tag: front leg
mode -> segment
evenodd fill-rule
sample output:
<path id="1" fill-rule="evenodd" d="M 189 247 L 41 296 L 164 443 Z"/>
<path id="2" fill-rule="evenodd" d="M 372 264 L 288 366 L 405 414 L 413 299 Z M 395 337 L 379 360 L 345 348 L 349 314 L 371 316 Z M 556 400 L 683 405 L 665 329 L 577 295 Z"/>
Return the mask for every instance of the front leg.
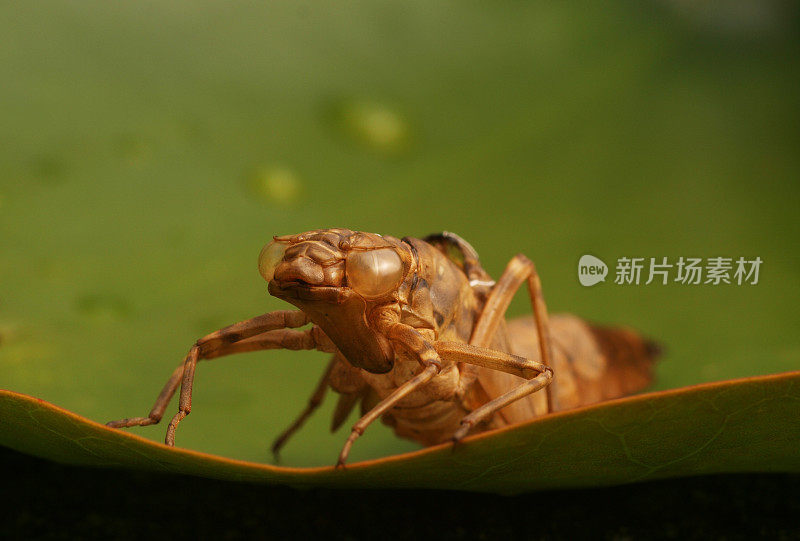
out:
<path id="1" fill-rule="evenodd" d="M 188 415 L 191 409 L 192 390 L 196 365 L 199 360 L 249 351 L 284 348 L 289 349 L 319 349 L 330 352 L 333 346 L 317 326 L 304 331 L 291 330 L 309 323 L 308 317 L 301 311 L 274 311 L 218 330 L 198 340 L 178 367 L 174 371 L 159 395 L 148 416 L 123 419 L 106 423 L 113 428 L 119 428 L 157 424 L 161 419 L 170 401 L 180 385 L 181 386 L 179 410 L 170 423 L 165 440 L 166 445 L 174 445 L 175 430 L 179 422 Z"/>
<path id="2" fill-rule="evenodd" d="M 435 348 L 420 333 L 410 326 L 399 323 L 393 323 L 385 327 L 385 334 L 394 345 L 401 347 L 416 356 L 420 364 L 424 367 L 422 371 L 396 389 L 356 422 L 339 456 L 336 467 L 340 468 L 344 467 L 351 448 L 356 439 L 361 436 L 370 424 L 392 408 L 400 400 L 430 380 L 440 372 L 442 367 L 442 362 Z"/>

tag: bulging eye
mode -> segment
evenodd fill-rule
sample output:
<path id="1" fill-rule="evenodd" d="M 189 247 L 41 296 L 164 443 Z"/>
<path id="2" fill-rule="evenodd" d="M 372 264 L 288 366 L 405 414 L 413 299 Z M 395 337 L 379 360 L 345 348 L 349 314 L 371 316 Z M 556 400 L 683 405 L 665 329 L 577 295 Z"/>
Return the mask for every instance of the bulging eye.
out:
<path id="1" fill-rule="evenodd" d="M 377 250 L 351 252 L 346 258 L 346 274 L 349 287 L 364 297 L 378 297 L 387 293 L 397 286 L 403 278 L 403 266 L 400 256 L 392 249 L 388 248 L 376 249 Z"/>
<path id="2" fill-rule="evenodd" d="M 286 243 L 276 241 L 272 241 L 263 247 L 260 253 L 258 262 L 259 272 L 265 280 L 269 282 L 273 279 L 275 270 L 278 265 L 282 260 L 287 247 Z"/>

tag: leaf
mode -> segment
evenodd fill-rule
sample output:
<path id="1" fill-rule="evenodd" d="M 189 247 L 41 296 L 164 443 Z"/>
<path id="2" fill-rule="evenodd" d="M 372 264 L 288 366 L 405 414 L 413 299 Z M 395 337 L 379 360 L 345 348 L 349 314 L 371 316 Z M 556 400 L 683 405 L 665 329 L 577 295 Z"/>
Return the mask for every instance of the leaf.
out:
<path id="1" fill-rule="evenodd" d="M 797 219 L 800 132 L 797 128 L 796 32 L 771 33 L 786 17 L 759 18 L 759 28 L 715 24 L 709 17 L 687 20 L 685 10 L 641 8 L 641 3 L 358 1 L 299 9 L 293 0 L 243 3 L 194 2 L 189 12 L 162 2 L 3 2 L 0 20 L 0 353 L 0 386 L 50 401 L 98 422 L 146 414 L 170 373 L 197 338 L 224 325 L 289 305 L 269 297 L 255 267 L 259 250 L 273 235 L 340 226 L 403 237 L 452 230 L 471 242 L 494 277 L 515 253 L 524 253 L 537 264 L 549 309 L 608 324 L 631 326 L 664 344 L 670 354 L 657 367 L 655 391 L 800 368 L 798 284 L 800 223 Z M 325 356 L 304 352 L 268 352 L 216 360 L 199 366 L 191 416 L 178 429 L 179 446 L 251 462 L 269 460 L 269 443 L 303 407 L 325 364 Z M 612 278 L 587 289 L 576 280 L 576 261 L 588 252 L 612 265 L 618 257 L 762 257 L 764 270 L 757 286 L 614 285 Z M 285 465 L 330 465 L 344 438 L 328 432 L 334 400 L 329 399 L 284 451 Z M 377 458 L 418 448 L 377 423 L 354 447 L 352 460 Z M 164 426 L 134 429 L 130 433 L 162 442 Z M 511 308 L 511 316 L 531 312 L 522 293 Z"/>
<path id="2" fill-rule="evenodd" d="M 349 465 L 344 471 L 329 467 L 291 468 L 234 460 L 179 448 L 171 448 L 122 431 L 114 430 L 37 399 L 8 391 L 0 391 L 0 444 L 31 454 L 71 464 L 124 467 L 189 474 L 215 478 L 298 486 L 437 488 L 512 494 L 541 489 L 610 485 L 680 476 L 741 472 L 800 472 L 800 371 L 702 385 L 626 398 L 557 414 L 512 427 L 469 437 L 455 450 L 449 445 Z"/>

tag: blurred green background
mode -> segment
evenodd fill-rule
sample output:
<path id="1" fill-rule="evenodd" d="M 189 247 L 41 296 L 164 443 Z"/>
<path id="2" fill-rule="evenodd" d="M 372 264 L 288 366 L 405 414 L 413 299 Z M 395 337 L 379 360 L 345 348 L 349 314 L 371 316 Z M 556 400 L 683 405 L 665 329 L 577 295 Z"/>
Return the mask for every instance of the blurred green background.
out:
<path id="1" fill-rule="evenodd" d="M 493 276 L 519 251 L 537 261 L 551 312 L 572 312 L 595 321 L 629 324 L 667 344 L 668 354 L 658 369 L 655 390 L 800 368 L 798 179 L 800 174 L 799 21 L 787 2 L 664 2 L 355 2 L 337 5 L 305 2 L 47 2 L 3 4 L 0 13 L 0 387 L 41 397 L 99 422 L 147 413 L 160 387 L 196 338 L 218 327 L 287 305 L 269 296 L 256 268 L 257 253 L 270 236 L 326 227 L 344 227 L 401 236 L 453 230 L 474 244 Z M 324 354 L 271 351 L 222 359 L 199 366 L 192 414 L 178 430 L 177 445 L 248 460 L 271 461 L 267 445 L 303 406 L 324 365 Z M 576 260 L 587 252 L 613 263 L 619 257 L 762 257 L 758 286 L 578 285 Z M 332 399 L 283 452 L 285 465 L 326 465 L 333 462 L 346 434 L 330 435 Z M 375 424 L 353 449 L 352 461 L 417 447 Z M 134 431 L 162 441 L 165 425 Z M 510 310 L 518 315 L 530 311 L 521 294 Z"/>

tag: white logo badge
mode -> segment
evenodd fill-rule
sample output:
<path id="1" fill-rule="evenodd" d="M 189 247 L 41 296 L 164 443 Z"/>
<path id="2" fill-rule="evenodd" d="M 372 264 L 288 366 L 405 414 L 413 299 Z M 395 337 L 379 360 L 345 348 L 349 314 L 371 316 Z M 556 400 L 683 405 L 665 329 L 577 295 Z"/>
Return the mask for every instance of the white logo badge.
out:
<path id="1" fill-rule="evenodd" d="M 602 260 L 592 255 L 586 254 L 581 257 L 578 264 L 578 277 L 581 285 L 589 287 L 595 285 L 604 280 L 608 273 L 608 267 Z"/>

